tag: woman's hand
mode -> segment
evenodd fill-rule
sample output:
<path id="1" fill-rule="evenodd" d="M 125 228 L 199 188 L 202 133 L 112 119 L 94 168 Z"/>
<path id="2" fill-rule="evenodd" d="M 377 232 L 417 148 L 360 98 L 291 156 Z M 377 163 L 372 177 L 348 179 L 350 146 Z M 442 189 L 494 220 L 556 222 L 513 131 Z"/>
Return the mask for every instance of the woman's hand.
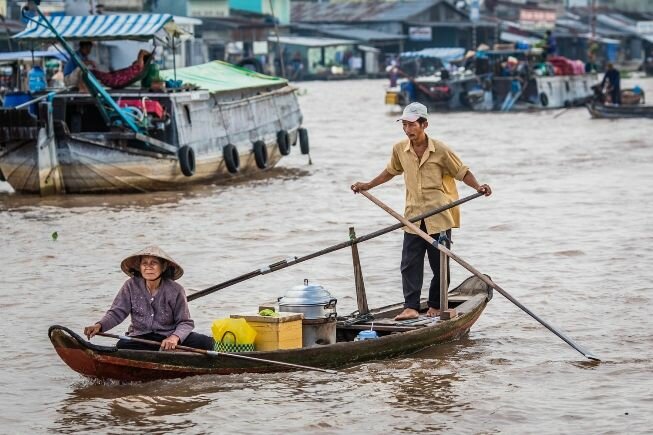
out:
<path id="1" fill-rule="evenodd" d="M 160 349 L 163 350 L 174 350 L 178 344 L 180 340 L 179 337 L 173 334 L 162 341 L 161 344 Z"/>
<path id="2" fill-rule="evenodd" d="M 98 333 L 101 332 L 101 326 L 99 323 L 93 324 L 95 325 L 85 327 L 84 329 L 84 333 L 87 337 L 89 340 Z"/>

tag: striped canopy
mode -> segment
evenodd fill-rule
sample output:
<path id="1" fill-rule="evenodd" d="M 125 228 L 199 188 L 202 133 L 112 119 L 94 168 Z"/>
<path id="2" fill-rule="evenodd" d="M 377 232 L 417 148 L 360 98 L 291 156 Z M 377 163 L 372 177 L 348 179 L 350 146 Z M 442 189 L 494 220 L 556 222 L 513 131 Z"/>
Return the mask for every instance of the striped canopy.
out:
<path id="1" fill-rule="evenodd" d="M 125 14 L 123 15 L 61 16 L 57 16 L 49 18 L 53 26 L 65 39 L 72 40 L 122 40 L 126 39 L 139 40 L 149 40 L 167 23 L 174 18 L 169 14 Z M 55 39 L 54 35 L 48 28 L 41 24 L 41 18 L 35 21 L 30 21 L 25 30 L 12 37 L 18 39 L 37 41 L 50 41 Z"/>
<path id="2" fill-rule="evenodd" d="M 429 48 L 423 49 L 419 51 L 405 52 L 401 53 L 401 58 L 438 58 L 442 60 L 442 62 L 447 63 L 458 59 L 462 59 L 465 53 L 464 48 L 459 48 Z"/>

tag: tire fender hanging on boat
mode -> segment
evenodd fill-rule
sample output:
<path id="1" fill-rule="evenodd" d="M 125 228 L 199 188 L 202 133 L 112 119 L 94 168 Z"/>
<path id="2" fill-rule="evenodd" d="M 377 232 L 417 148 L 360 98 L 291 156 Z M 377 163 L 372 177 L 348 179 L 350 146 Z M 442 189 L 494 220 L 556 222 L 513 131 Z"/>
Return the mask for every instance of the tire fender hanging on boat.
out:
<path id="1" fill-rule="evenodd" d="M 301 153 L 305 155 L 309 154 L 310 148 L 309 143 L 309 139 L 307 129 L 303 128 L 299 128 L 298 131 L 300 147 Z"/>
<path id="2" fill-rule="evenodd" d="M 549 103 L 549 101 L 548 97 L 546 93 L 542 92 L 541 94 L 540 92 L 540 101 L 542 105 L 542 106 L 547 107 Z"/>
<path id="3" fill-rule="evenodd" d="M 290 153 L 291 149 L 289 134 L 286 130 L 279 130 L 277 133 L 277 142 L 280 153 L 284 156 L 286 156 Z"/>
<path id="4" fill-rule="evenodd" d="M 257 167 L 264 170 L 267 166 L 268 157 L 266 145 L 263 141 L 260 140 L 253 143 L 253 151 Z"/>
<path id="5" fill-rule="evenodd" d="M 227 144 L 223 149 L 223 158 L 228 172 L 233 174 L 238 173 L 240 164 L 240 160 L 237 148 L 231 144 Z"/>
<path id="6" fill-rule="evenodd" d="M 194 174 L 196 167 L 195 154 L 193 149 L 189 145 L 184 145 L 179 149 L 178 154 L 180 168 L 183 174 L 188 177 L 192 176 Z"/>

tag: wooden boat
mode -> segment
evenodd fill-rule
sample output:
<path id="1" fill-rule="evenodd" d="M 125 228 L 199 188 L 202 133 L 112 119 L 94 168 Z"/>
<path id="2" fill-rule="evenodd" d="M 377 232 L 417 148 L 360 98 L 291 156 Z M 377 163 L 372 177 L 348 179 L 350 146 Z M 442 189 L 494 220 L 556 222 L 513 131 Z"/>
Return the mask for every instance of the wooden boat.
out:
<path id="1" fill-rule="evenodd" d="M 622 105 L 618 106 L 606 105 L 594 102 L 587 105 L 588 110 L 593 118 L 606 119 L 631 118 L 653 118 L 653 106 L 647 105 Z"/>
<path id="2" fill-rule="evenodd" d="M 337 342 L 333 344 L 288 350 L 246 352 L 241 355 L 322 368 L 337 368 L 414 353 L 425 348 L 454 340 L 466 335 L 482 313 L 492 296 L 492 289 L 476 277 L 470 277 L 449 293 L 449 306 L 457 310 L 458 316 L 449 320 L 421 317 L 415 320 L 394 322 L 393 317 L 403 310 L 403 304 L 392 305 L 370 311 L 371 316 L 360 318 L 351 316 L 337 318 Z M 56 325 L 49 328 L 49 337 L 55 349 L 63 361 L 74 370 L 88 377 L 124 381 L 143 381 L 211 374 L 221 375 L 251 372 L 260 373 L 287 371 L 287 367 L 261 362 L 224 357 L 213 357 L 195 353 L 128 350 L 120 350 L 112 346 L 101 346 L 90 343 L 68 328 Z M 378 339 L 359 341 L 353 341 L 359 331 L 372 328 L 380 335 Z M 426 304 L 423 300 L 421 312 L 426 312 Z"/>
<path id="3" fill-rule="evenodd" d="M 8 182 L 17 192 L 46 194 L 116 192 L 140 192 L 173 189 L 189 184 L 208 183 L 259 172 L 272 167 L 299 141 L 303 154 L 309 153 L 307 131 L 301 128 L 302 116 L 294 90 L 285 79 L 267 76 L 218 61 L 173 71 L 161 71 L 160 79 L 174 79 L 186 85 L 180 88 L 156 90 L 137 87 L 112 90 L 104 89 L 90 72 L 85 81 L 91 92 L 81 92 L 75 89 L 48 89 L 31 95 L 31 101 L 42 99 L 26 106 L 0 108 L 0 179 Z M 31 43 L 59 41 L 74 59 L 72 50 L 60 34 L 79 40 L 152 39 L 174 19 L 171 15 L 127 15 L 51 17 L 54 32 L 30 22 L 27 29 L 14 37 Z"/>

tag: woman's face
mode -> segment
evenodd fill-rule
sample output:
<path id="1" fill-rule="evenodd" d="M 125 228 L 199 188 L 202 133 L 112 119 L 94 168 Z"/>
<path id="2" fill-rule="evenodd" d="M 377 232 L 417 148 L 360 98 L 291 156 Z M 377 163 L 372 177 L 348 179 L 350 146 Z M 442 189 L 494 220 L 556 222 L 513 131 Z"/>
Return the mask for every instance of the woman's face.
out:
<path id="1" fill-rule="evenodd" d="M 157 257 L 149 256 L 142 256 L 140 263 L 140 270 L 141 274 L 145 280 L 152 281 L 158 279 L 162 273 L 164 265 L 161 259 Z"/>

